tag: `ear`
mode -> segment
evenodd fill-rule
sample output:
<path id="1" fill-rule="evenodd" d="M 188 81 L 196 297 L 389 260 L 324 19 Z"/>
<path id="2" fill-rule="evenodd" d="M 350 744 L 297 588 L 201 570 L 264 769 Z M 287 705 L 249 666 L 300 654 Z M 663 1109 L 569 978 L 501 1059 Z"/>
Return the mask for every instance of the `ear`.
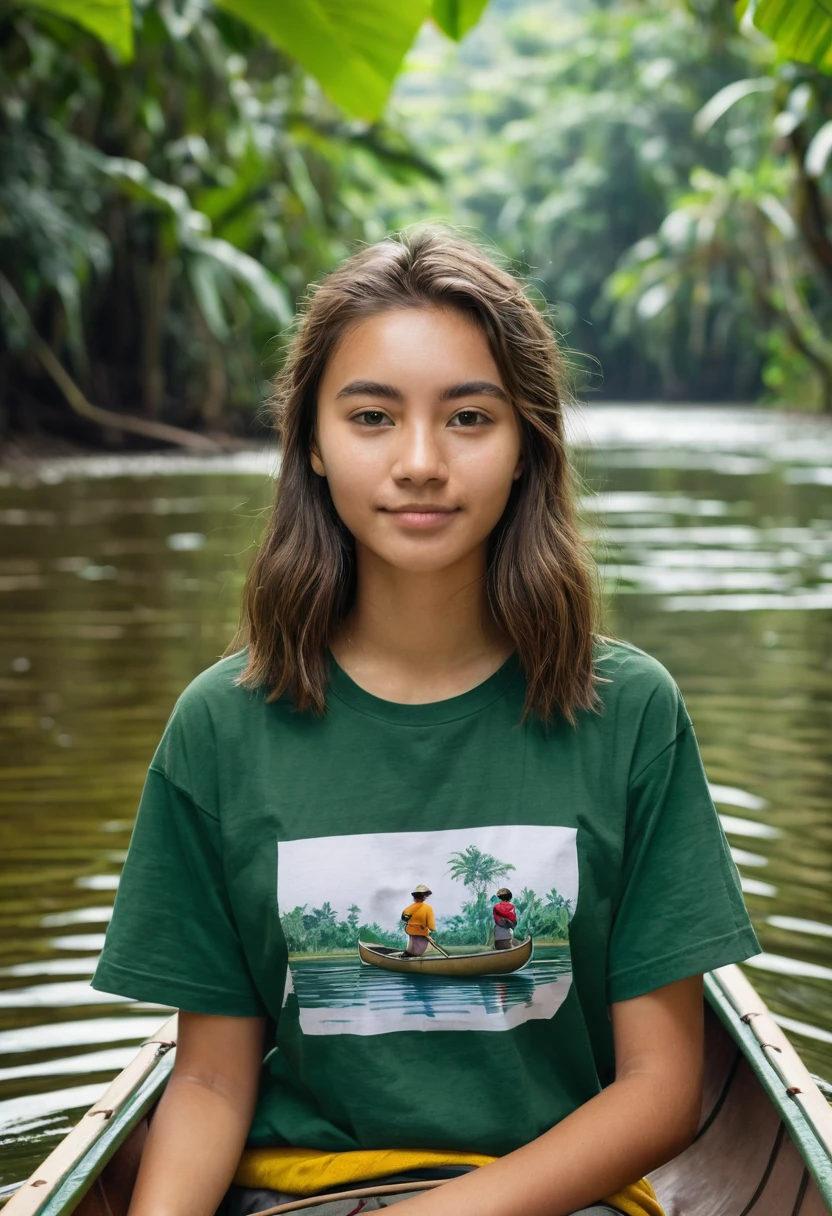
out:
<path id="1" fill-rule="evenodd" d="M 521 451 L 512 476 L 513 480 L 517 480 L 520 476 L 525 466 L 525 458 L 523 453 Z"/>
<path id="2" fill-rule="evenodd" d="M 316 440 L 314 434 L 309 445 L 310 461 L 313 471 L 318 475 L 322 477 L 326 477 L 324 466 L 318 449 Z"/>

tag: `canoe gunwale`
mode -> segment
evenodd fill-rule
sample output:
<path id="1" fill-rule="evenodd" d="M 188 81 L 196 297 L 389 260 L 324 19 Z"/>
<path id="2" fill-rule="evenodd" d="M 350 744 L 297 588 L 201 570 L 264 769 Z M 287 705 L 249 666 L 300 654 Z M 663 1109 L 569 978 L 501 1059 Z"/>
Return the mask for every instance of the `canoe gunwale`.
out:
<path id="1" fill-rule="evenodd" d="M 167 1081 L 174 1064 L 178 1021 L 176 1014 L 164 1022 L 154 1038 L 144 1041 L 131 1061 L 113 1080 L 99 1099 L 83 1115 L 45 1160 L 8 1200 L 3 1208 L 3 1216 L 58 1216 L 73 1209 L 143 1117 L 151 1109 Z"/>
<path id="2" fill-rule="evenodd" d="M 705 995 L 712 1008 L 739 1047 L 778 1113 L 819 1190 L 832 1212 L 832 1106 L 827 1102 L 793 1045 L 771 1015 L 770 1011 L 737 964 L 730 964 L 704 975 Z"/>

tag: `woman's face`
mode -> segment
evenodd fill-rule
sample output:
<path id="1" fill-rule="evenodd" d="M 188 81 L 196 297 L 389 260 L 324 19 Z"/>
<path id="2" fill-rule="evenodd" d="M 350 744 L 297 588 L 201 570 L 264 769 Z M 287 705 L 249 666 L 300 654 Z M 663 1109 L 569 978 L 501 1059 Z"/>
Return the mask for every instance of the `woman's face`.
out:
<path id="1" fill-rule="evenodd" d="M 391 310 L 355 324 L 348 330 L 330 360 L 319 389 L 316 429 L 310 457 L 314 471 L 327 479 L 334 506 L 358 544 L 390 566 L 413 572 L 432 572 L 452 566 L 482 547 L 504 511 L 512 484 L 523 468 L 520 425 L 484 336 L 478 326 L 457 310 L 427 307 Z"/>

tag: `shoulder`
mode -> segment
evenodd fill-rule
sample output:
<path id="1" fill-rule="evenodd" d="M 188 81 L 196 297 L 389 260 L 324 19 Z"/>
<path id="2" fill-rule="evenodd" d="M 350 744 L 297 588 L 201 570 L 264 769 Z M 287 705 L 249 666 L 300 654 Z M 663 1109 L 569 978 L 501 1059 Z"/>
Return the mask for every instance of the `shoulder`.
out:
<path id="1" fill-rule="evenodd" d="M 262 699 L 262 692 L 252 692 L 235 683 L 245 666 L 247 655 L 244 650 L 219 660 L 193 678 L 177 697 L 150 765 L 192 795 L 207 782 L 215 770 L 223 744 L 231 744 L 234 750 L 235 741 L 244 736 L 255 700 Z"/>
<path id="2" fill-rule="evenodd" d="M 242 711 L 256 699 L 262 699 L 260 692 L 252 692 L 236 683 L 245 668 L 249 651 L 245 648 L 235 653 L 222 658 L 195 676 L 180 693 L 174 707 L 174 715 L 184 718 L 207 714 L 220 716 L 225 719 L 236 711 Z"/>
<path id="3" fill-rule="evenodd" d="M 596 686 L 602 705 L 595 720 L 597 727 L 606 737 L 611 731 L 631 758 L 634 765 L 639 766 L 672 742 L 692 722 L 676 679 L 659 659 L 630 642 L 600 637 L 596 641 L 595 669 L 598 682 Z"/>
<path id="4" fill-rule="evenodd" d="M 660 686 L 676 686 L 675 681 L 667 667 L 657 658 L 629 641 L 598 635 L 594 642 L 594 658 L 596 670 L 599 675 L 621 685 L 625 683 L 632 688 L 636 687 L 648 693 Z"/>
<path id="5" fill-rule="evenodd" d="M 594 660 L 599 692 L 606 705 L 623 700 L 630 709 L 640 703 L 645 705 L 656 699 L 668 705 L 675 705 L 681 701 L 681 692 L 673 675 L 659 659 L 628 641 L 599 636 L 594 643 Z"/>

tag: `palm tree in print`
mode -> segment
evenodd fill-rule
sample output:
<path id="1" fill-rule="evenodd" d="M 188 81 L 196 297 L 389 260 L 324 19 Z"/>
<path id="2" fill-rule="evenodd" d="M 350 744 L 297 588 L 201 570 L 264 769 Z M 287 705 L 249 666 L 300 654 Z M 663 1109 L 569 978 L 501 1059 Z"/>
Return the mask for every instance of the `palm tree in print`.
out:
<path id="1" fill-rule="evenodd" d="M 503 862 L 471 845 L 467 849 L 453 853 L 449 859 L 449 871 L 454 880 L 461 880 L 465 886 L 471 887 L 479 898 L 484 897 L 489 889 L 516 868 L 512 864 Z"/>
<path id="2" fill-rule="evenodd" d="M 516 868 L 512 864 L 503 862 L 471 845 L 463 851 L 455 852 L 449 859 L 449 871 L 454 880 L 461 881 L 475 893 L 474 901 L 463 905 L 463 912 L 468 924 L 469 939 L 472 943 L 487 944 L 491 933 L 492 921 L 490 905 L 486 894 L 497 885 L 499 881 Z"/>

